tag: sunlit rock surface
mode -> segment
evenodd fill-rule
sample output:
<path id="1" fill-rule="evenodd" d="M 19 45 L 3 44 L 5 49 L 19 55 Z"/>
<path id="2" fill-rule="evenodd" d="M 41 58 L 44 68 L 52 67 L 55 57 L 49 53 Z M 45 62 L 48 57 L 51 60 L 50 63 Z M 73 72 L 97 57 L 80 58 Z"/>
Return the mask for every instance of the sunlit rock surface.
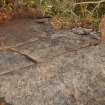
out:
<path id="1" fill-rule="evenodd" d="M 16 52 L 9 49 L 5 49 L 0 51 L 0 97 L 4 97 L 7 102 L 13 105 L 105 105 L 105 46 L 99 44 L 99 38 L 98 33 L 96 33 L 91 30 L 86 29 L 87 35 L 80 34 L 83 30 L 82 28 L 78 29 L 80 30 L 79 35 L 77 30 L 67 30 L 55 31 L 47 24 L 39 24 L 32 20 L 28 20 L 21 21 L 17 20 L 12 22 L 10 27 L 7 25 L 0 27 L 0 32 L 5 34 L 6 40 L 6 46 L 15 46 Z"/>

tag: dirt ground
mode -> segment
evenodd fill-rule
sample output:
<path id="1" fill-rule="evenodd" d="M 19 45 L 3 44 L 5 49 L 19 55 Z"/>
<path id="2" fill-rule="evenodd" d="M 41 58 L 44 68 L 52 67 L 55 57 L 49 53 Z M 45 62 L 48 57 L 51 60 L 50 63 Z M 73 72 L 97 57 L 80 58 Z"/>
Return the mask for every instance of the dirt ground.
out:
<path id="1" fill-rule="evenodd" d="M 1 37 L 0 44 L 0 95 L 1 99 L 5 99 L 8 104 L 6 105 L 105 105 L 105 49 L 105 45 L 101 45 L 99 41 L 100 37 L 99 33 L 91 29 L 87 29 L 79 27 L 80 28 L 75 28 L 71 30 L 61 30 L 57 31 L 52 28 L 49 23 L 47 18 L 43 20 L 29 19 L 16 19 L 11 22 L 4 24 L 0 25 L 0 39 Z"/>

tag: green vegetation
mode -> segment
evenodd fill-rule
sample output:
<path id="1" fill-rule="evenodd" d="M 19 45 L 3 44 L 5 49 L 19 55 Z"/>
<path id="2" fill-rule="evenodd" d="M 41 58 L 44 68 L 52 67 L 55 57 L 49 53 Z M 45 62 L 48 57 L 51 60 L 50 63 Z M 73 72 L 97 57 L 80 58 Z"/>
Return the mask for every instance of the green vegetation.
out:
<path id="1" fill-rule="evenodd" d="M 61 17 L 65 19 L 66 18 L 67 20 L 67 17 L 70 21 L 70 18 L 77 22 L 78 21 L 84 20 L 87 19 L 88 16 L 88 20 L 85 21 L 89 21 L 92 22 L 92 25 L 97 26 L 99 22 L 101 17 L 105 14 L 105 0 L 42 0 L 41 4 L 44 9 L 43 8 L 44 12 L 44 13 L 48 14 L 54 17 L 57 16 L 55 17 L 61 18 Z"/>
<path id="2" fill-rule="evenodd" d="M 37 7 L 41 9 L 44 15 L 47 15 L 55 18 L 56 16 L 56 20 L 60 18 L 60 20 L 65 21 L 65 20 L 69 22 L 69 21 L 74 20 L 75 22 L 79 21 L 78 22 L 83 20 L 88 21 L 89 21 L 93 24 L 91 25 L 97 26 L 100 20 L 100 16 L 101 18 L 105 13 L 105 0 L 0 0 L 0 7 L 7 8 L 11 9 L 10 10 L 14 9 L 17 5 L 24 5 L 28 7 Z"/>

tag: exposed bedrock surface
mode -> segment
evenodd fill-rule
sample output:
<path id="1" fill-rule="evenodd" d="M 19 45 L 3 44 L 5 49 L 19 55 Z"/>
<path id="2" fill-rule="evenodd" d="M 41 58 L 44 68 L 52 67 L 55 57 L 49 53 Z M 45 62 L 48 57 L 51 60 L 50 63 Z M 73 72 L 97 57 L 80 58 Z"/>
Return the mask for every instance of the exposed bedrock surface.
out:
<path id="1" fill-rule="evenodd" d="M 7 102 L 13 105 L 105 105 L 105 46 L 99 44 L 99 38 L 98 34 L 89 29 L 85 29 L 81 28 L 70 30 L 64 30 L 56 32 L 46 23 L 38 23 L 34 20 L 14 20 L 11 24 L 0 27 L 1 37 L 5 37 L 7 39 L 2 42 L 4 46 L 2 46 L 4 49 L 0 51 L 0 97 L 4 97 Z M 15 50 L 11 50 L 10 46 L 14 47 Z M 10 48 L 5 48 L 5 45 L 9 47 Z"/>

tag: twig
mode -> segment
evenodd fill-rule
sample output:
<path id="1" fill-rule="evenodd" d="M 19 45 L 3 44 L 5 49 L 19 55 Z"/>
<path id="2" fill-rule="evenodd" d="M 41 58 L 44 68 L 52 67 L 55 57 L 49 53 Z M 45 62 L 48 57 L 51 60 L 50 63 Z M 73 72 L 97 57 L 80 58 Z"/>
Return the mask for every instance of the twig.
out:
<path id="1" fill-rule="evenodd" d="M 1 51 L 9 51 L 7 50 L 14 52 L 15 52 L 22 55 L 28 59 L 29 60 L 36 64 L 38 63 L 38 61 L 29 55 L 22 52 L 16 49 L 15 47 L 8 46 L 6 47 L 0 48 Z"/>
<path id="2" fill-rule="evenodd" d="M 85 48 L 88 48 L 89 47 L 98 45 L 98 43 L 94 43 L 94 44 L 89 43 L 85 45 L 75 49 L 68 49 L 70 48 L 66 49 L 67 50 L 63 52 L 52 57 L 54 57 L 61 56 L 71 52 L 71 53 L 79 51 Z"/>
<path id="3" fill-rule="evenodd" d="M 29 60 L 36 64 L 38 63 L 38 61 L 29 55 L 22 52 L 14 48 L 9 47 L 7 50 L 9 50 L 13 52 L 15 52 L 24 56 Z"/>
<path id="4" fill-rule="evenodd" d="M 101 0 L 99 1 L 94 1 L 82 2 L 74 3 L 73 6 L 85 4 L 97 4 L 105 2 L 105 0 Z"/>
<path id="5" fill-rule="evenodd" d="M 1 76 L 14 72 L 14 71 L 14 70 L 9 70 L 11 71 L 5 71 L 1 73 L 0 72 L 0 76 Z M 29 64 L 31 65 L 28 65 L 24 67 L 20 68 L 16 69 L 15 71 L 19 71 L 17 70 L 21 69 L 22 70 L 26 68 L 32 67 L 34 64 Z"/>

